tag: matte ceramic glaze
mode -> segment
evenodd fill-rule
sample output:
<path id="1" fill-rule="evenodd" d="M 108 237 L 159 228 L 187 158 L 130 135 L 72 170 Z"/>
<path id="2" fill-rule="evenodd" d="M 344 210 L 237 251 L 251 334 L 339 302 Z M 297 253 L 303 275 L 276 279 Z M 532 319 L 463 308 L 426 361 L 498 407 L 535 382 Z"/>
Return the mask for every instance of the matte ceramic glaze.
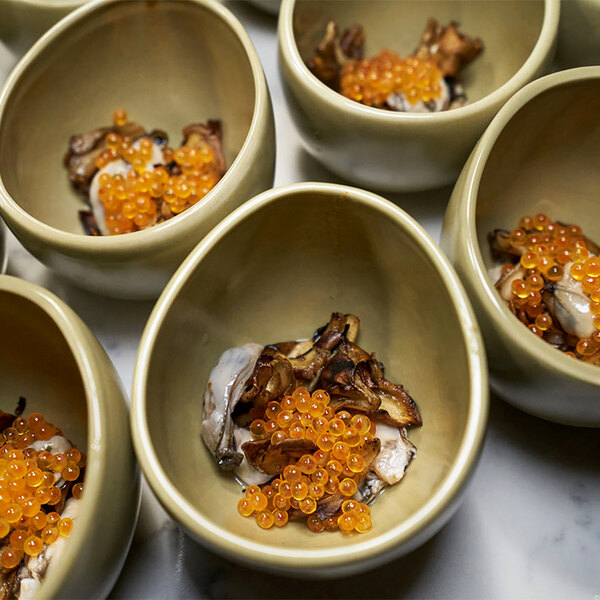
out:
<path id="1" fill-rule="evenodd" d="M 60 22 L 34 46 L 10 75 L 0 96 L 0 211 L 22 244 L 44 263 L 77 284 L 97 292 L 117 296 L 156 297 L 183 258 L 218 221 L 250 197 L 272 185 L 274 169 L 274 125 L 269 95 L 259 59 L 246 33 L 230 12 L 214 0 L 175 0 L 171 2 L 122 2 L 110 0 L 89 3 Z M 62 161 L 70 136 L 110 122 L 113 110 L 121 107 L 148 129 L 159 128 L 167 131 L 173 144 L 181 142 L 181 130 L 189 124 L 214 118 L 222 119 L 228 171 L 215 188 L 193 207 L 163 224 L 133 234 L 93 237 L 84 235 L 77 211 L 85 207 L 84 201 L 72 188 Z M 134 39 L 135 43 L 122 45 L 120 40 Z"/>
<path id="2" fill-rule="evenodd" d="M 59 20 L 76 8 L 84 4 L 85 0 L 0 0 L 0 38 L 4 44 L 16 53 L 20 53 L 26 50 L 42 34 Z"/>
<path id="3" fill-rule="evenodd" d="M 8 256 L 6 238 L 6 234 L 5 225 L 0 217 L 0 275 L 6 271 L 8 260 Z"/>
<path id="4" fill-rule="evenodd" d="M 561 16 L 559 25 L 556 61 L 561 68 L 600 65 L 600 0 L 561 0 Z"/>
<path id="5" fill-rule="evenodd" d="M 338 185 L 307 183 L 269 190 L 245 204 L 210 233 L 181 266 L 161 296 L 149 320 L 140 345 L 133 383 L 132 422 L 135 448 L 148 482 L 171 515 L 202 543 L 232 559 L 270 570 L 315 576 L 331 576 L 363 570 L 417 547 L 437 531 L 458 507 L 460 495 L 480 451 L 487 413 L 487 371 L 478 329 L 462 289 L 451 267 L 423 229 L 404 212 L 381 198 L 367 192 Z M 302 524 L 292 524 L 281 530 L 262 531 L 252 519 L 243 519 L 235 508 L 242 488 L 228 475 L 220 472 L 200 437 L 203 393 L 210 370 L 225 349 L 251 341 L 265 343 L 310 336 L 317 327 L 327 322 L 332 311 L 350 312 L 361 317 L 359 344 L 384 362 L 389 379 L 404 384 L 420 407 L 424 426 L 409 433 L 419 452 L 405 479 L 380 497 L 373 508 L 374 529 L 365 535 L 345 537 L 341 534 L 315 536 Z"/>
<path id="6" fill-rule="evenodd" d="M 280 66 L 292 114 L 308 152 L 337 175 L 364 187 L 393 191 L 421 190 L 437 187 L 454 181 L 478 138 L 497 111 L 519 88 L 544 72 L 552 59 L 559 15 L 559 0 L 477 2 L 460 0 L 429 2 L 382 0 L 374 4 L 371 0 L 323 1 L 283 0 L 279 23 L 279 44 Z M 366 35 L 365 56 L 372 56 L 386 47 L 406 56 L 415 49 L 425 24 L 431 16 L 445 24 L 456 19 L 467 34 L 481 37 L 486 49 L 461 75 L 470 104 L 455 110 L 431 114 L 408 114 L 367 107 L 343 97 L 323 84 L 309 72 L 304 63 L 314 52 L 329 19 L 334 19 L 342 29 L 356 23 L 363 25 Z"/>
<path id="7" fill-rule="evenodd" d="M 74 312 L 58 298 L 44 289 L 16 278 L 4 275 L 0 279 L 0 409 L 12 413 L 20 396 L 27 398 L 26 414 L 38 411 L 63 430 L 63 434 L 88 455 L 81 509 L 64 555 L 50 567 L 37 598 L 106 598 L 117 577 L 127 554 L 136 521 L 139 502 L 140 478 L 131 443 L 128 414 L 123 388 L 108 357 L 90 331 Z"/>
<path id="8" fill-rule="evenodd" d="M 600 368 L 572 359 L 531 334 L 512 314 L 502 301 L 486 272 L 493 262 L 485 235 L 495 228 L 513 229 L 523 215 L 544 212 L 554 219 L 581 225 L 586 235 L 596 241 L 600 241 L 600 209 L 598 203 L 600 184 L 600 67 L 589 67 L 556 73 L 530 84 L 511 99 L 494 120 L 471 155 L 454 190 L 446 215 L 442 232 L 442 246 L 454 264 L 473 302 L 486 343 L 492 388 L 510 403 L 530 413 L 559 423 L 600 427 Z"/>

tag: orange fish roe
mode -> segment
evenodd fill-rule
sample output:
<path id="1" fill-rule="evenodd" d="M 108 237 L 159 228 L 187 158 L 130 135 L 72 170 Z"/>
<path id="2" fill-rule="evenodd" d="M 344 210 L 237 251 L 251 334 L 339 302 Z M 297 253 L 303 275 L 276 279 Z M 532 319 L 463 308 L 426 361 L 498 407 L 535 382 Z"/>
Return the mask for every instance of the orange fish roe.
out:
<path id="1" fill-rule="evenodd" d="M 374 429 L 371 420 L 365 415 L 352 416 L 346 411 L 335 412 L 328 407 L 330 400 L 328 393 L 318 389 L 311 395 L 305 387 L 299 387 L 279 402 L 273 401 L 266 406 L 263 417 L 252 420 L 250 430 L 256 440 L 270 437 L 272 444 L 290 437 L 306 438 L 315 442 L 318 448 L 313 453 L 305 454 L 286 466 L 281 475 L 262 487 L 252 486 L 246 488 L 244 497 L 238 502 L 238 512 L 245 517 L 254 516 L 260 528 L 283 527 L 292 515 L 297 518 L 303 514 L 307 516 L 307 525 L 314 533 L 339 530 L 345 533 L 364 533 L 371 528 L 370 510 L 366 505 L 352 499 L 345 500 L 342 505 L 342 514 L 334 521 L 320 519 L 315 513 L 319 501 L 338 494 L 348 498 L 357 492 L 357 484 L 354 478 L 362 474 L 366 466 L 362 451 L 364 444 L 373 440 Z"/>
<path id="2" fill-rule="evenodd" d="M 214 152 L 208 145 L 199 148 L 183 146 L 175 150 L 169 147 L 162 149 L 163 163 L 175 163 L 175 169 L 152 164 L 154 143 L 150 137 L 142 137 L 135 142 L 130 137 L 123 137 L 111 131 L 105 138 L 106 148 L 95 162 L 100 170 L 111 162 L 122 159 L 131 166 L 126 175 L 102 173 L 99 177 L 98 195 L 105 212 L 105 223 L 111 235 L 134 232 L 154 225 L 161 214 L 166 211 L 170 216 L 179 214 L 202 199 L 216 184 L 221 176 L 218 169 Z M 113 117 L 115 125 L 122 126 L 127 122 L 127 114 L 120 110 L 115 112 Z"/>
<path id="3" fill-rule="evenodd" d="M 388 97 L 392 94 L 404 94 L 410 104 L 415 105 L 418 101 L 428 102 L 440 98 L 442 90 L 441 85 L 442 73 L 433 60 L 425 60 L 415 57 L 401 57 L 391 50 L 384 50 L 373 58 L 360 60 L 353 60 L 346 63 L 342 69 L 340 84 L 340 94 L 369 106 L 381 107 L 386 104 Z"/>
<path id="4" fill-rule="evenodd" d="M 550 219 L 547 215 L 541 213 L 532 217 L 527 215 L 521 219 L 518 227 L 510 233 L 510 243 L 523 249 L 519 264 L 526 270 L 525 276 L 511 281 L 512 303 L 517 310 L 517 316 L 534 334 L 542 339 L 553 331 L 553 318 L 545 309 L 542 296 L 543 287 L 561 281 L 565 276 L 581 283 L 582 293 L 587 296 L 596 331 L 589 338 L 573 339 L 574 352 L 565 352 L 574 357 L 592 357 L 600 350 L 600 257 L 594 255 L 588 248 L 588 242 L 578 225 L 565 225 Z"/>
<path id="5" fill-rule="evenodd" d="M 53 424 L 47 423 L 41 413 L 33 413 L 26 419 L 18 417 L 0 435 L 0 537 L 4 542 L 5 549 L 0 555 L 0 566 L 5 569 L 12 569 L 19 565 L 24 555 L 36 556 L 43 551 L 45 544 L 53 543 L 60 536 L 69 536 L 74 522 L 68 518 L 61 519 L 53 508 L 63 500 L 63 490 L 54 485 L 61 480 L 70 481 L 65 475 L 67 471 L 71 476 L 76 472 L 78 478 L 86 457 L 73 447 L 63 454 L 53 455 L 45 450 L 37 451 L 30 447 L 35 441 L 46 441 L 61 433 Z M 83 483 L 76 483 L 72 492 L 75 497 L 82 497 Z M 58 527 L 51 527 L 55 522 Z"/>

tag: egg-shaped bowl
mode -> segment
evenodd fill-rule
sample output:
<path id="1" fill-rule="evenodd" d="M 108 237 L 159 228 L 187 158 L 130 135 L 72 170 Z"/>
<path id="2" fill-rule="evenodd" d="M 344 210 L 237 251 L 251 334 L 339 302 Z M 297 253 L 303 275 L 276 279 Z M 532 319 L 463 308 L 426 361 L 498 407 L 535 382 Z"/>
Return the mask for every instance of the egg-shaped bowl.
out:
<path id="1" fill-rule="evenodd" d="M 419 2 L 412 0 L 385 0 L 374 3 L 369 0 L 335 1 L 283 0 L 279 22 L 279 62 L 289 106 L 306 151 L 339 177 L 367 188 L 388 191 L 414 191 L 435 188 L 454 182 L 477 140 L 498 110 L 518 89 L 545 71 L 553 58 L 560 9 L 558 0 L 476 2 L 461 0 Z M 470 104 L 456 109 L 424 114 L 390 111 L 363 105 L 341 95 L 323 83 L 309 71 L 304 61 L 313 56 L 329 20 L 334 20 L 342 30 L 356 24 L 363 26 L 365 34 L 364 57 L 370 57 L 387 48 L 405 56 L 414 51 L 427 21 L 433 16 L 444 26 L 453 21 L 459 21 L 463 32 L 483 39 L 484 51 L 459 74 Z"/>
<path id="2" fill-rule="evenodd" d="M 333 184 L 302 183 L 267 191 L 245 204 L 216 227 L 184 262 L 160 297 L 144 331 L 135 368 L 132 401 L 132 426 L 135 449 L 145 475 L 165 509 L 199 542 L 233 560 L 272 571 L 298 575 L 331 576 L 360 571 L 414 549 L 434 534 L 453 514 L 479 453 L 487 419 L 488 387 L 484 353 L 477 324 L 463 290 L 449 263 L 422 228 L 407 214 L 383 198 L 361 190 Z M 384 493 L 373 506 L 374 529 L 363 535 L 324 534 L 317 537 L 299 522 L 277 530 L 262 531 L 252 519 L 243 519 L 236 509 L 242 490 L 230 474 L 220 471 L 201 439 L 202 399 L 210 371 L 224 350 L 253 340 L 264 345 L 278 340 L 306 338 L 334 312 L 354 313 L 362 320 L 358 343 L 385 364 L 387 377 L 406 386 L 420 408 L 424 427 L 410 430 L 418 455 L 402 482 Z"/>
<path id="3" fill-rule="evenodd" d="M 8 261 L 8 256 L 7 245 L 6 232 L 5 225 L 0 217 L 0 276 L 6 272 Z"/>
<path id="4" fill-rule="evenodd" d="M 600 65 L 600 0 L 562 0 L 556 56 L 557 66 L 563 69 L 575 67 Z"/>
<path id="5" fill-rule="evenodd" d="M 76 8 L 82 5 L 87 0 L 1 0 L 0 5 L 0 38 L 4 44 L 14 52 L 18 53 L 25 50 L 42 34 L 59 20 Z"/>
<path id="6" fill-rule="evenodd" d="M 496 265 L 487 238 L 488 233 L 498 228 L 511 230 L 517 227 L 522 216 L 545 213 L 553 220 L 580 225 L 587 237 L 597 242 L 600 238 L 600 211 L 598 204 L 600 145 L 600 67 L 587 67 L 554 73 L 528 85 L 511 99 L 492 122 L 471 155 L 454 189 L 443 224 L 442 247 L 453 262 L 473 303 L 485 340 L 492 388 L 505 400 L 527 412 L 549 420 L 569 425 L 600 426 L 600 368 L 571 358 L 534 335 L 513 315 L 501 298 L 488 271 Z"/>
<path id="7" fill-rule="evenodd" d="M 281 3 L 281 0 L 249 0 L 253 5 L 272 15 L 278 15 Z"/>
<path id="8" fill-rule="evenodd" d="M 26 398 L 25 415 L 40 411 L 47 420 L 60 428 L 67 439 L 87 454 L 83 494 L 73 530 L 60 560 L 51 563 L 35 598 L 103 598 L 107 596 L 121 569 L 128 551 L 137 517 L 140 491 L 140 476 L 131 441 L 128 412 L 123 388 L 110 360 L 94 336 L 81 320 L 63 301 L 41 287 L 8 275 L 1 275 L 0 280 L 0 321 L 3 325 L 0 340 L 0 397 L 2 410 L 12 414 L 20 397 Z"/>
<path id="9" fill-rule="evenodd" d="M 239 21 L 216 0 L 175 0 L 171 2 L 125 2 L 106 0 L 91 2 L 64 18 L 38 41 L 11 73 L 0 95 L 0 212 L 21 243 L 38 259 L 75 284 L 106 295 L 137 298 L 156 297 L 185 256 L 216 223 L 249 198 L 272 185 L 274 169 L 274 124 L 269 94 L 259 58 Z M 184 212 L 160 224 L 134 233 L 109 236 L 86 236 L 77 213 L 88 205 L 72 188 L 62 161 L 71 135 L 105 125 L 116 108 L 125 108 L 133 120 L 149 129 L 160 128 L 178 143 L 183 128 L 190 124 L 220 118 L 223 129 L 223 143 L 227 172 L 211 191 Z"/>

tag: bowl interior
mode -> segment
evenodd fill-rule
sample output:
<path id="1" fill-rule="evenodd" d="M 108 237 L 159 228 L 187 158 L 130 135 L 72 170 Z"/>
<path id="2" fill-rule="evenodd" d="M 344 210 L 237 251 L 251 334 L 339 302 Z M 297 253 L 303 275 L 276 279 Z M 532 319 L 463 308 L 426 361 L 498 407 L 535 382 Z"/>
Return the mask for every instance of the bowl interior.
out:
<path id="1" fill-rule="evenodd" d="M 84 234 L 77 213 L 86 203 L 72 188 L 62 161 L 71 135 L 88 131 L 111 123 L 113 110 L 125 108 L 131 119 L 140 123 L 148 130 L 161 129 L 168 133 L 171 144 L 178 145 L 182 140 L 181 130 L 189 124 L 214 119 L 222 119 L 225 157 L 228 167 L 234 160 L 248 135 L 255 104 L 255 87 L 251 66 L 243 44 L 228 23 L 213 9 L 192 0 L 176 0 L 169 2 L 109 2 L 97 5 L 34 49 L 27 64 L 10 91 L 0 118 L 0 175 L 7 191 L 17 204 L 36 219 L 63 231 Z"/>
<path id="2" fill-rule="evenodd" d="M 453 299 L 438 270 L 414 235 L 388 213 L 398 214 L 386 204 L 369 203 L 341 191 L 287 191 L 236 222 L 195 265 L 161 323 L 149 357 L 145 408 L 152 448 L 172 484 L 197 513 L 189 527 L 201 533 L 198 516 L 225 532 L 238 536 L 240 545 L 250 541 L 259 544 L 276 563 L 280 552 L 291 552 L 308 559 L 315 550 L 327 551 L 365 545 L 373 549 L 376 537 L 403 526 L 440 487 L 454 462 L 464 434 L 472 394 L 468 352 Z M 314 536 L 302 523 L 266 532 L 258 528 L 253 519 L 243 519 L 235 509 L 242 489 L 231 477 L 220 472 L 200 436 L 203 394 L 210 370 L 225 349 L 252 341 L 262 344 L 311 336 L 316 328 L 327 322 L 332 311 L 352 312 L 362 319 L 358 343 L 385 363 L 387 378 L 405 385 L 420 407 L 425 426 L 409 433 L 419 452 L 405 479 L 378 499 L 374 509 L 374 529 L 366 535 L 345 538 L 340 535 Z"/>
<path id="3" fill-rule="evenodd" d="M 493 2 L 479 2 L 459 0 L 434 0 L 425 2 L 416 0 L 379 0 L 376 4 L 369 0 L 348 0 L 341 2 L 334 0 L 315 2 L 311 0 L 296 0 L 294 12 L 294 34 L 302 60 L 314 56 L 316 47 L 323 37 L 325 26 L 330 19 L 336 21 L 342 30 L 355 24 L 363 25 L 366 38 L 363 56 L 370 57 L 387 48 L 403 55 L 411 54 L 417 46 L 428 18 L 436 18 L 443 26 L 455 20 L 460 23 L 462 32 L 474 37 L 480 37 L 484 44 L 484 52 L 459 74 L 464 85 L 470 104 L 486 96 L 509 80 L 519 69 L 532 51 L 540 34 L 544 17 L 544 0 L 519 3 L 508 0 L 500 0 Z"/>
<path id="4" fill-rule="evenodd" d="M 600 78 L 568 82 L 553 87 L 534 97 L 517 112 L 503 129 L 493 147 L 482 172 L 476 207 L 476 235 L 486 269 L 495 264 L 486 235 L 495 228 L 514 229 L 522 216 L 545 212 L 551 219 L 580 225 L 585 235 L 600 244 L 600 207 L 598 203 L 598 191 L 600 187 L 600 119 Z"/>
<path id="5" fill-rule="evenodd" d="M 20 396 L 27 398 L 25 415 L 35 412 L 41 412 L 47 420 L 55 424 L 80 449 L 85 450 L 87 446 L 87 414 L 86 395 L 80 371 L 72 352 L 63 334 L 52 318 L 34 302 L 18 294 L 5 290 L 0 290 L 0 313 L 2 320 L 2 334 L 0 342 L 0 408 L 6 412 L 13 412 Z"/>

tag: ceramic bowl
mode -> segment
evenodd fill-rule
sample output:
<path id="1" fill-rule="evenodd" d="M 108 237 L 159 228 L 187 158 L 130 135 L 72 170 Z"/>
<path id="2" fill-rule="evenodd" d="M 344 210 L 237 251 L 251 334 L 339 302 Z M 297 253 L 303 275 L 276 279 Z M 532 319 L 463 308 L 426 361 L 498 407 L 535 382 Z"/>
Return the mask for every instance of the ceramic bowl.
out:
<path id="1" fill-rule="evenodd" d="M 297 575 L 330 576 L 360 571 L 407 552 L 422 544 L 451 517 L 478 456 L 486 423 L 488 387 L 484 353 L 476 323 L 462 289 L 450 265 L 421 227 L 408 215 L 384 199 L 362 190 L 331 184 L 304 183 L 271 190 L 246 203 L 211 232 L 182 265 L 161 296 L 147 324 L 140 345 L 133 383 L 132 424 L 135 448 L 146 477 L 164 507 L 196 540 L 229 558 L 272 571 Z M 267 532 L 236 512 L 241 489 L 231 476 L 220 472 L 200 436 L 203 393 L 210 370 L 225 349 L 253 340 L 260 343 L 311 336 L 315 328 L 328 320 L 332 311 L 350 312 L 361 317 L 360 344 L 383 360 L 388 378 L 404 383 L 419 405 L 425 425 L 410 432 L 419 454 L 402 483 L 383 494 L 373 507 L 374 528 L 365 535 L 349 537 L 338 534 L 315 536 L 302 523 Z"/>
<path id="2" fill-rule="evenodd" d="M 556 422 L 574 425 L 600 426 L 600 368 L 572 359 L 529 332 L 511 313 L 499 296 L 487 271 L 494 264 L 486 237 L 487 233 L 496 228 L 513 229 L 524 214 L 546 213 L 553 219 L 582 225 L 586 235 L 593 240 L 600 241 L 600 211 L 598 204 L 600 145 L 600 67 L 587 67 L 553 74 L 530 84 L 511 99 L 494 120 L 471 155 L 454 190 L 443 225 L 442 246 L 454 264 L 473 302 L 486 343 L 492 388 L 508 402 L 530 413 Z"/>
<path id="3" fill-rule="evenodd" d="M 0 275 L 2 275 L 6 270 L 8 262 L 8 257 L 6 237 L 6 230 L 2 219 L 0 219 Z"/>
<path id="4" fill-rule="evenodd" d="M 562 0 L 556 57 L 557 64 L 563 69 L 572 67 L 598 65 L 600 64 L 600 0 Z"/>
<path id="5" fill-rule="evenodd" d="M 369 0 L 323 1 L 283 0 L 279 23 L 279 46 L 280 66 L 292 115 L 300 133 L 304 147 L 312 156 L 341 178 L 368 188 L 389 191 L 412 191 L 429 189 L 454 182 L 478 138 L 497 111 L 519 88 L 544 72 L 552 59 L 558 24 L 559 0 L 475 2 L 464 0 L 424 2 L 385 0 L 375 3 Z M 416 47 L 425 24 L 431 16 L 444 25 L 455 19 L 469 35 L 481 37 L 485 45 L 484 52 L 463 71 L 461 76 L 470 104 L 464 107 L 439 113 L 411 114 L 372 108 L 346 98 L 329 88 L 310 73 L 304 61 L 315 54 L 315 48 L 323 36 L 326 23 L 333 18 L 342 29 L 361 23 L 366 33 L 365 56 L 370 58 L 386 47 L 404 55 L 410 54 Z"/>
<path id="6" fill-rule="evenodd" d="M 37 598 L 106 598 L 119 573 L 128 551 L 136 521 L 139 502 L 140 479 L 129 432 L 129 420 L 124 391 L 110 360 L 91 332 L 73 311 L 57 297 L 38 286 L 4 274 L 0 279 L 0 318 L 3 326 L 0 341 L 0 400 L 3 411 L 13 412 L 19 396 L 27 398 L 26 414 L 39 411 L 51 422 L 59 426 L 67 437 L 88 456 L 81 507 L 65 552 L 59 561 L 51 563 Z"/>
<path id="7" fill-rule="evenodd" d="M 76 8 L 82 5 L 87 0 L 1 0 L 0 5 L 0 38 L 4 44 L 17 53 L 22 52 L 31 46 L 33 42 L 55 23 Z"/>
<path id="8" fill-rule="evenodd" d="M 281 0 L 249 0 L 252 4 L 266 12 L 273 15 L 278 15 L 281 3 Z"/>
<path id="9" fill-rule="evenodd" d="M 0 209 L 7 223 L 25 247 L 41 261 L 76 284 L 106 295 L 145 298 L 156 297 L 184 257 L 217 222 L 254 194 L 272 186 L 274 168 L 274 124 L 269 94 L 259 59 L 245 31 L 235 17 L 216 0 L 175 0 L 171 2 L 125 2 L 105 0 L 90 3 L 65 18 L 36 43 L 12 72 L 0 94 Z M 181 130 L 190 123 L 216 118 L 222 119 L 224 149 L 228 170 L 220 182 L 200 202 L 167 222 L 126 236 L 85 236 L 77 212 L 86 205 L 72 188 L 62 161 L 70 136 L 109 123 L 115 108 L 126 108 L 131 118 L 150 128 L 166 129 L 175 145 L 181 138 Z M 119 40 L 136 39 L 124 51 Z"/>

